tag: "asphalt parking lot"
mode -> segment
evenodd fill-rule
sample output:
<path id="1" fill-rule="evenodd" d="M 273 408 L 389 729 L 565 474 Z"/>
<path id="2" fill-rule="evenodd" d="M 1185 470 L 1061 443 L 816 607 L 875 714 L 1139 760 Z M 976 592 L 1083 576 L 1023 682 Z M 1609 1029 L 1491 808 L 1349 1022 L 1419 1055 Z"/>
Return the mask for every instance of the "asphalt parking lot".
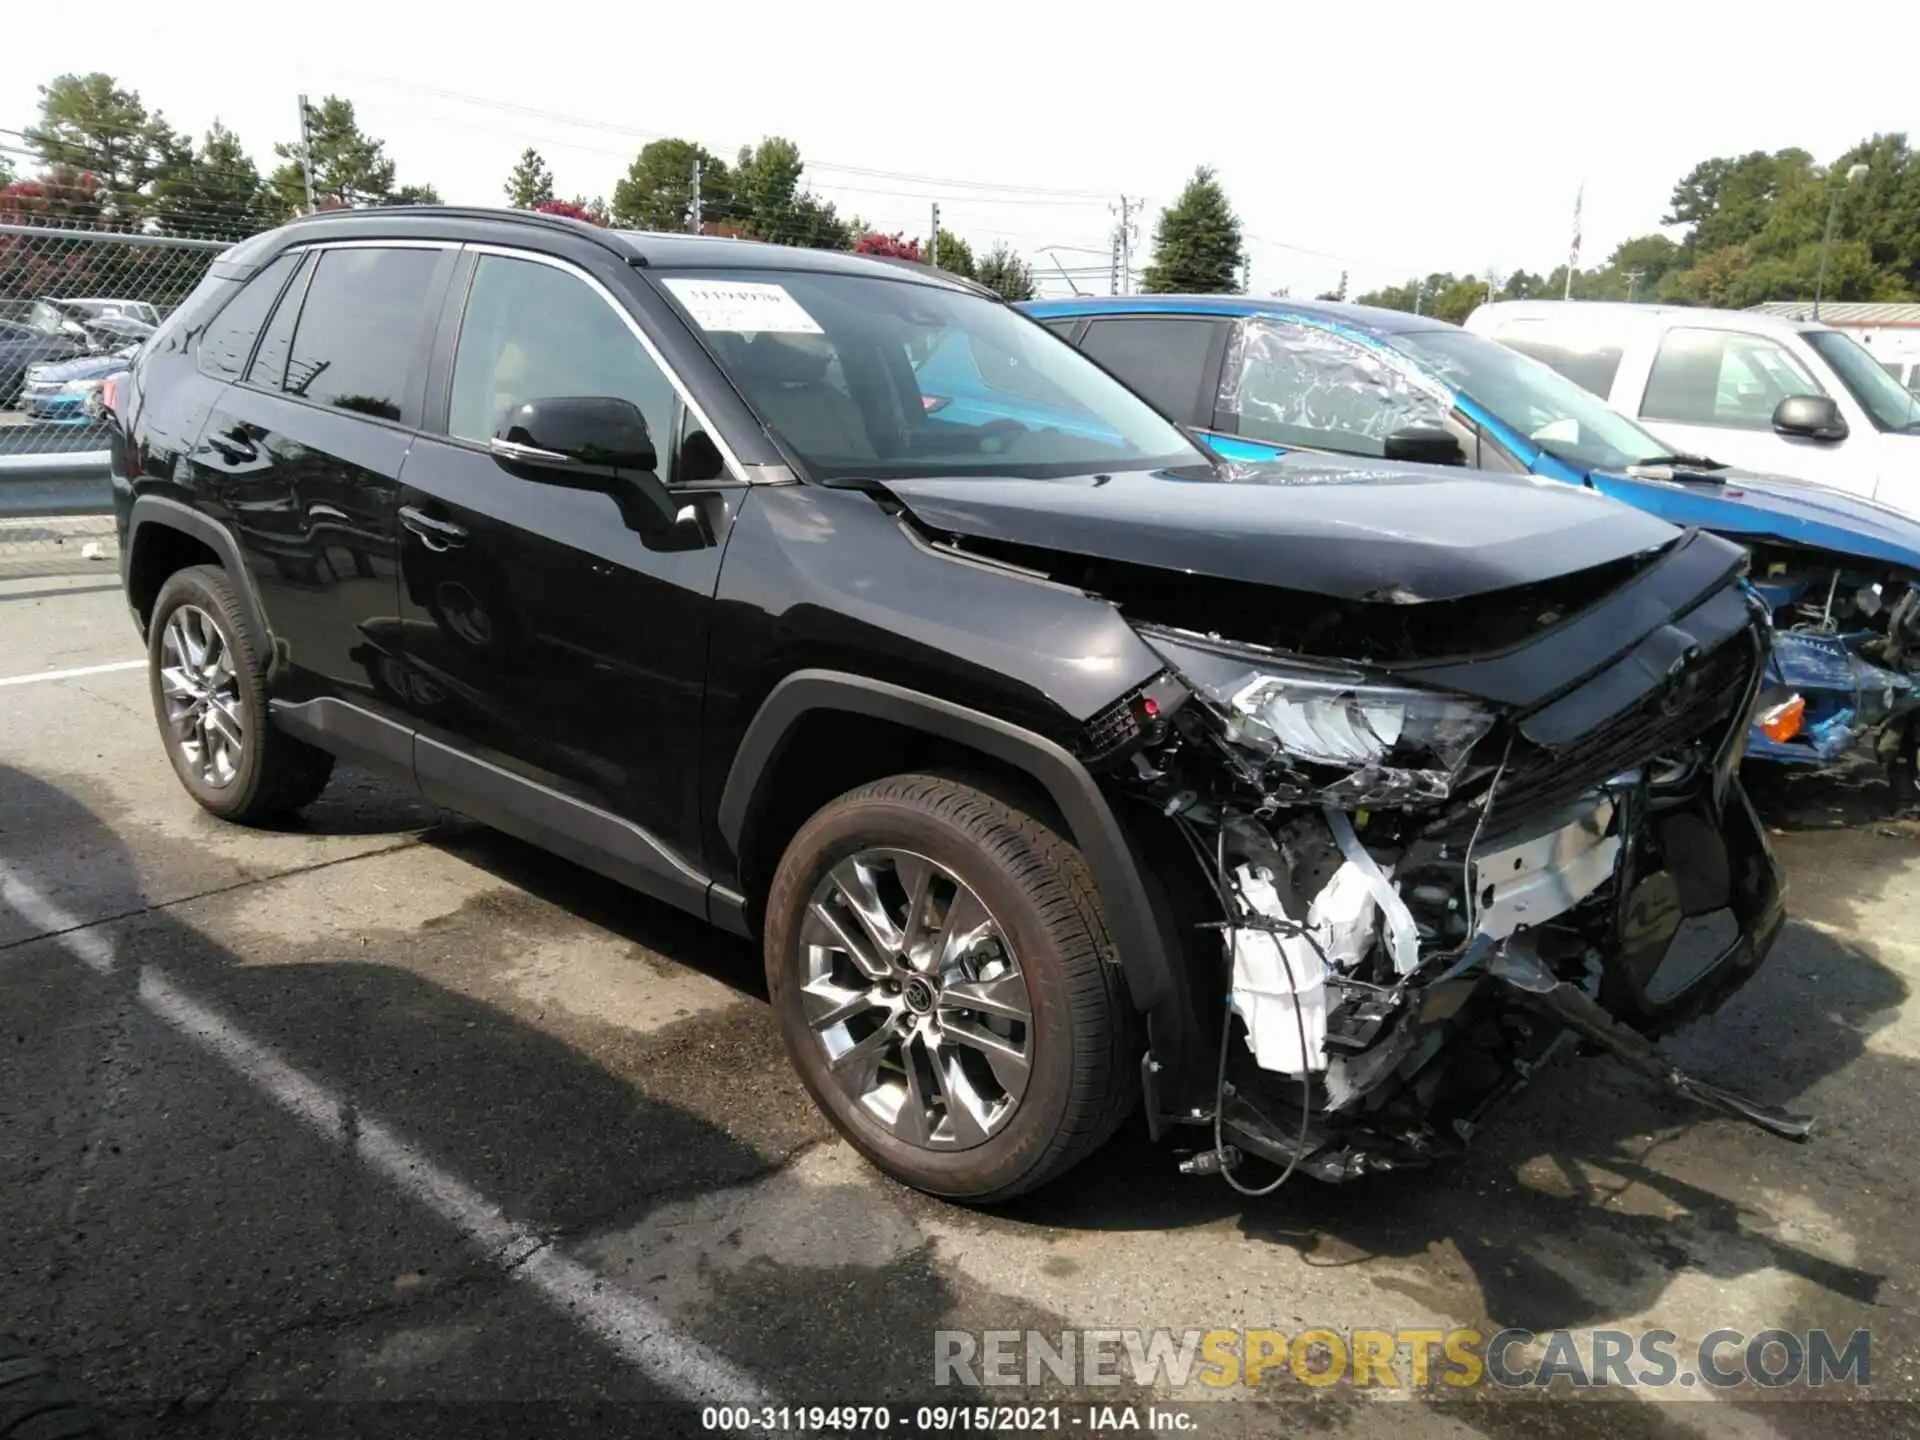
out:
<path id="1" fill-rule="evenodd" d="M 876 1177 L 834 1139 L 787 1071 L 751 948 L 348 769 L 295 829 L 249 833 L 203 817 L 178 786 L 155 739 L 140 652 L 108 564 L 67 574 L 0 576 L 0 1332 L 25 1336 L 131 1434 L 425 1433 L 666 1433 L 688 1399 L 847 1404 L 1051 1400 L 1184 1406 L 1202 1435 L 1372 1435 L 1414 1421 L 1442 1435 L 1810 1435 L 1911 1433 L 1920 1394 L 1920 1267 L 1915 1122 L 1920 1113 L 1920 827 L 1874 818 L 1874 792 L 1785 786 L 1767 797 L 1796 915 L 1766 971 L 1718 1016 L 1667 1043 L 1681 1065 L 1822 1118 L 1814 1141 L 1797 1147 L 1652 1093 L 1608 1060 L 1573 1059 L 1548 1072 L 1485 1125 L 1465 1162 L 1337 1190 L 1301 1181 L 1263 1201 L 1187 1176 L 1137 1129 L 1051 1189 L 990 1215 L 937 1204 Z M 1271 1384 L 1239 1389 L 936 1391 L 931 1383 L 936 1330 L 1310 1328 L 1667 1328 L 1691 1344 L 1715 1329 L 1872 1331 L 1872 1389 L 1672 1390 L 1540 1397 Z"/>

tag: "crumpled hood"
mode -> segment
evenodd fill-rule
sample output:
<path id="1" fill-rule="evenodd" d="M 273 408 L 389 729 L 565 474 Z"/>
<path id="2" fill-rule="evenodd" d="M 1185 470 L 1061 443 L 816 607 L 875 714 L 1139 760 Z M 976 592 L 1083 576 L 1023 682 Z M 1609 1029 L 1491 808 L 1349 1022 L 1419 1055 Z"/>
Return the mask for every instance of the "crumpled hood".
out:
<path id="1" fill-rule="evenodd" d="M 1733 537 L 1766 537 L 1875 559 L 1920 571 L 1920 521 L 1878 502 L 1787 477 L 1727 469 L 1702 478 L 1664 480 L 1595 471 L 1588 478 L 1594 488 L 1681 526 L 1706 529 Z"/>
<path id="2" fill-rule="evenodd" d="M 976 477 L 888 480 L 886 486 L 926 528 L 950 534 L 1357 600 L 1443 601 L 1533 584 L 1659 548 L 1676 537 L 1668 523 L 1584 489 L 1538 478 L 1379 462 L 1339 462 L 1318 455 L 1290 454 L 1270 464 L 1215 470 L 1142 471 L 1052 479 Z"/>

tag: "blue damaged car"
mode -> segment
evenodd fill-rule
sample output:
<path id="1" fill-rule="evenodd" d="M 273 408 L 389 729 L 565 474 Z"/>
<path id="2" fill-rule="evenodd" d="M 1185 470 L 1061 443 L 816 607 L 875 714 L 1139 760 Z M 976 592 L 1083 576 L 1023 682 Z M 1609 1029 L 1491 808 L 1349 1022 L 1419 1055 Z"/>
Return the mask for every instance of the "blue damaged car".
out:
<path id="1" fill-rule="evenodd" d="M 1819 766 L 1867 751 L 1890 766 L 1900 804 L 1914 803 L 1915 716 L 1920 713 L 1920 523 L 1876 503 L 1785 478 L 1738 472 L 1704 457 L 1675 454 L 1652 435 L 1545 365 L 1434 318 L 1345 304 L 1231 296 L 1131 296 L 1030 301 L 1021 307 L 1234 460 L 1261 461 L 1294 449 L 1522 473 L 1593 488 L 1671 522 L 1728 536 L 1750 548 L 1751 580 L 1775 619 L 1775 655 L 1748 752 L 1757 758 Z M 1023 425 L 1048 424 L 1045 396 L 1018 393 L 1017 384 L 980 372 L 985 391 L 961 392 L 963 357 L 934 354 L 926 363 L 953 375 L 956 408 L 993 407 Z"/>

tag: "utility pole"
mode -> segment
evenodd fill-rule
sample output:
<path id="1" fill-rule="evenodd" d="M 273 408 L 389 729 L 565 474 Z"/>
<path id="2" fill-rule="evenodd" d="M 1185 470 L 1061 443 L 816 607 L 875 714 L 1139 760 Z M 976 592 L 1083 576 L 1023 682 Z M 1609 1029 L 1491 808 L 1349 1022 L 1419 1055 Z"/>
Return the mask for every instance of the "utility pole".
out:
<path id="1" fill-rule="evenodd" d="M 1421 314 L 1421 307 L 1424 289 L 1424 281 L 1416 280 L 1414 284 L 1414 297 L 1413 312 L 1416 316 Z"/>
<path id="2" fill-rule="evenodd" d="M 304 182 L 307 214 L 313 214 L 316 208 L 312 160 L 308 102 L 305 95 L 298 95 L 301 143 L 301 160 Z"/>
<path id="3" fill-rule="evenodd" d="M 703 234 L 702 204 L 702 163 L 700 157 L 695 156 L 692 162 L 689 216 L 690 234 Z"/>
<path id="4" fill-rule="evenodd" d="M 1633 302 L 1636 296 L 1638 282 L 1644 277 L 1645 272 L 1640 270 L 1626 272 L 1625 277 L 1628 284 L 1628 292 L 1627 299 L 1629 303 Z"/>
<path id="5" fill-rule="evenodd" d="M 1117 205 L 1108 207 L 1118 217 L 1112 241 L 1113 256 L 1110 280 L 1110 292 L 1117 295 L 1131 292 L 1131 255 L 1135 226 L 1133 217 L 1136 206 L 1145 203 L 1122 194 Z"/>
<path id="6" fill-rule="evenodd" d="M 931 204 L 931 222 L 930 263 L 938 269 L 939 261 L 940 209 L 937 201 Z"/>

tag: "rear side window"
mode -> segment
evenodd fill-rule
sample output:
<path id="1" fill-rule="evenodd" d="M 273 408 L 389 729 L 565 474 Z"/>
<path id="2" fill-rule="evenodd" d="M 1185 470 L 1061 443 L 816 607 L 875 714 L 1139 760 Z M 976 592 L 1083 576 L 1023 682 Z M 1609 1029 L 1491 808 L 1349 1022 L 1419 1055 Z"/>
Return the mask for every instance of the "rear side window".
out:
<path id="1" fill-rule="evenodd" d="M 245 371 L 259 333 L 281 291 L 300 259 L 296 253 L 283 255 L 253 277 L 222 308 L 204 330 L 198 352 L 200 368 L 206 374 L 223 380 L 238 380 Z"/>
<path id="2" fill-rule="evenodd" d="M 1784 347 L 1763 337 L 1724 330 L 1683 327 L 1670 330 L 1661 342 L 1641 406 L 1642 418 L 1733 428 L 1768 429 L 1778 401 L 1794 395 L 1821 395 L 1825 392 Z"/>
<path id="3" fill-rule="evenodd" d="M 1208 369 L 1215 345 L 1224 332 L 1225 322 L 1206 319 L 1133 317 L 1094 320 L 1080 348 L 1169 417 L 1181 423 L 1211 425 L 1213 421 Z"/>
<path id="4" fill-rule="evenodd" d="M 1609 398 L 1624 352 L 1623 347 L 1559 333 L 1537 321 L 1512 321 L 1494 331 L 1494 338 L 1511 349 L 1547 365 L 1562 375 L 1601 399 Z"/>
<path id="5" fill-rule="evenodd" d="M 434 282 L 443 252 L 429 249 L 341 248 L 320 253 L 292 337 L 283 386 L 285 392 L 335 408 L 392 421 L 411 421 L 418 379 L 423 369 L 427 318 L 437 292 Z"/>

